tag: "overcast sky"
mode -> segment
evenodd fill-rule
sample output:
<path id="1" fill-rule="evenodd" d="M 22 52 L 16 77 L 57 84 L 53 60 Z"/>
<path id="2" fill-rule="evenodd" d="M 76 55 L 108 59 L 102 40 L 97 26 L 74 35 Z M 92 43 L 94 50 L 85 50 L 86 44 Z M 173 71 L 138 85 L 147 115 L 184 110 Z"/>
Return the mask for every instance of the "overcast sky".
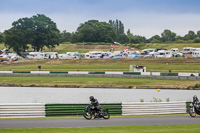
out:
<path id="1" fill-rule="evenodd" d="M 59 30 L 61 31 L 66 30 L 70 32 L 74 32 L 80 24 L 92 19 L 108 22 L 109 20 L 113 20 L 120 19 L 124 24 L 126 32 L 129 28 L 134 35 L 140 35 L 149 38 L 156 34 L 161 35 L 164 29 L 168 29 L 182 36 L 188 33 L 189 30 L 197 31 L 200 30 L 200 0 L 0 0 L 0 32 L 1 32 L 12 27 L 12 22 L 24 17 L 30 17 L 37 14 L 44 14 L 52 19 L 56 23 Z"/>

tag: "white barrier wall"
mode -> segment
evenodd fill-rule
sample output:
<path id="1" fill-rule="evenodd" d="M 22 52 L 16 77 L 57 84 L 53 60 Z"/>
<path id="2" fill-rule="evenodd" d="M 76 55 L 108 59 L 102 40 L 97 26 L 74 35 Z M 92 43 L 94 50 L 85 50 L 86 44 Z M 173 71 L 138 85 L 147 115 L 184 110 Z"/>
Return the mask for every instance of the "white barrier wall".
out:
<path id="1" fill-rule="evenodd" d="M 199 73 L 182 73 L 178 73 L 178 76 L 191 76 L 191 74 L 193 74 L 195 76 L 199 76 Z"/>
<path id="2" fill-rule="evenodd" d="M 151 75 L 151 73 L 149 72 L 141 72 L 141 75 Z"/>
<path id="3" fill-rule="evenodd" d="M 182 102 L 123 102 L 122 105 L 122 115 L 147 115 L 164 114 L 180 114 L 185 113 L 187 112 L 186 107 L 186 102 L 184 101 Z"/>
<path id="4" fill-rule="evenodd" d="M 152 72 L 152 75 L 156 76 L 160 76 L 160 72 Z"/>
<path id="5" fill-rule="evenodd" d="M 45 104 L 41 103 L 9 103 L 11 104 L 8 103 L 4 104 L 0 104 L 0 118 L 28 118 L 41 117 L 45 117 Z"/>
<path id="6" fill-rule="evenodd" d="M 0 71 L 0 73 L 13 73 L 13 71 Z"/>
<path id="7" fill-rule="evenodd" d="M 85 72 L 81 71 L 82 72 L 76 71 L 70 71 L 72 72 L 68 72 L 68 74 L 89 74 L 89 72 Z"/>
<path id="8" fill-rule="evenodd" d="M 50 74 L 50 71 L 32 71 L 29 73 L 34 74 Z"/>
<path id="9" fill-rule="evenodd" d="M 123 75 L 123 72 L 105 72 L 105 74 L 118 74 Z"/>

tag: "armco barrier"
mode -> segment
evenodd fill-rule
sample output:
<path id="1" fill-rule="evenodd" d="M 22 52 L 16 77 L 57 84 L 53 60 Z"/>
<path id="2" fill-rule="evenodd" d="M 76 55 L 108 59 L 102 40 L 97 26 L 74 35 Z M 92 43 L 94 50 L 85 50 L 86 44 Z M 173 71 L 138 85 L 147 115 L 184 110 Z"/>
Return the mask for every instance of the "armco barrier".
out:
<path id="1" fill-rule="evenodd" d="M 141 75 L 141 73 L 139 72 L 123 72 L 124 75 Z"/>
<path id="2" fill-rule="evenodd" d="M 199 73 L 178 73 L 178 76 L 191 76 L 191 75 L 195 76 L 199 76 Z"/>
<path id="3" fill-rule="evenodd" d="M 175 114 L 186 113 L 186 102 L 143 102 L 145 103 L 139 102 L 123 102 L 122 105 L 122 115 L 146 115 L 163 114 Z"/>
<path id="4" fill-rule="evenodd" d="M 123 75 L 123 72 L 105 72 L 105 74 L 116 74 Z"/>
<path id="5" fill-rule="evenodd" d="M 68 74 L 88 74 L 90 72 L 77 71 L 72 71 L 68 72 Z"/>
<path id="6" fill-rule="evenodd" d="M 50 72 L 50 74 L 68 74 L 68 72 Z"/>
<path id="7" fill-rule="evenodd" d="M 25 76 L 32 77 L 100 77 L 119 78 L 145 78 L 160 79 L 185 80 L 200 80 L 200 74 L 198 73 L 169 73 L 151 72 L 89 72 L 79 71 L 63 72 L 59 72 L 41 71 L 29 71 L 31 72 L 25 71 L 0 71 L 0 76 L 22 76 L 27 77 Z M 194 75 L 191 75 L 192 74 Z"/>
<path id="8" fill-rule="evenodd" d="M 0 71 L 0 73 L 9 73 L 9 74 L 14 72 L 10 71 Z"/>
<path id="9" fill-rule="evenodd" d="M 28 118 L 41 117 L 45 117 L 45 107 L 44 105 L 46 104 L 40 103 L 12 103 L 10 104 L 6 103 L 8 104 L 0 104 L 0 118 Z"/>
<path id="10" fill-rule="evenodd" d="M 50 74 L 50 71 L 32 71 L 29 73 L 34 74 Z"/>
<path id="11" fill-rule="evenodd" d="M 160 76 L 178 76 L 178 73 L 160 73 Z"/>
<path id="12" fill-rule="evenodd" d="M 26 73 L 30 73 L 30 71 L 13 71 L 13 73 L 23 73 L 21 74 Z"/>
<path id="13" fill-rule="evenodd" d="M 89 72 L 89 74 L 105 74 L 105 72 Z"/>
<path id="14" fill-rule="evenodd" d="M 83 110 L 85 109 L 88 104 L 46 104 L 45 106 L 46 110 L 46 114 L 47 118 L 49 116 L 68 116 L 81 115 L 83 114 Z M 110 114 L 113 115 L 121 115 L 122 113 L 122 108 L 121 103 L 109 103 L 105 104 L 106 103 L 102 104 L 101 105 L 102 108 L 106 108 L 108 109 Z"/>

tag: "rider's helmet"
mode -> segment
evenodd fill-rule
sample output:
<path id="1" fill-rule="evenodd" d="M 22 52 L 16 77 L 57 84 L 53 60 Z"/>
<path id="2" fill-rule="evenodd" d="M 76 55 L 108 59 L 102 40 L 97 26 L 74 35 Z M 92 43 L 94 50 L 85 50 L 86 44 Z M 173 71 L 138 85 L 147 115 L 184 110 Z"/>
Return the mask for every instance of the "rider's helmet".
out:
<path id="1" fill-rule="evenodd" d="M 91 102 L 92 101 L 94 100 L 94 96 L 90 96 L 89 98 Z"/>
<path id="2" fill-rule="evenodd" d="M 198 101 L 198 99 L 196 95 L 193 96 L 193 101 Z"/>

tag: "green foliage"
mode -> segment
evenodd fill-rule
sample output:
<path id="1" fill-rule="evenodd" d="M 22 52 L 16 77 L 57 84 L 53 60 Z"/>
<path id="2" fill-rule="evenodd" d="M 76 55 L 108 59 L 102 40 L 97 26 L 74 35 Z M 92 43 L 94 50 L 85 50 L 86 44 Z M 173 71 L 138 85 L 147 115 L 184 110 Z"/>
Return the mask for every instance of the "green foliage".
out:
<path id="1" fill-rule="evenodd" d="M 13 48 L 13 50 L 19 54 L 19 53 L 28 49 L 28 43 L 29 45 L 30 43 L 34 50 L 38 51 L 41 50 L 42 52 L 42 48 L 45 46 L 50 49 L 52 49 L 57 45 L 59 44 L 59 31 L 57 28 L 55 23 L 49 18 L 44 15 L 39 14 L 29 18 L 20 18 L 19 20 L 12 23 L 12 28 L 9 28 L 11 29 L 5 31 L 5 43 L 9 48 Z"/>
<path id="2" fill-rule="evenodd" d="M 140 99 L 140 102 L 144 102 L 144 99 Z"/>
<path id="3" fill-rule="evenodd" d="M 124 25 L 120 20 L 116 19 L 116 21 L 112 20 L 109 20 L 109 24 L 114 28 L 117 36 L 116 39 L 117 42 L 123 43 L 127 43 L 128 42 L 128 38 L 127 40 L 125 33 L 124 35 Z"/>
<path id="4" fill-rule="evenodd" d="M 72 34 L 72 42 L 101 42 L 110 43 L 114 42 L 115 38 L 116 38 L 116 34 L 113 27 L 109 24 L 105 22 L 100 22 L 97 20 L 89 20 L 89 21 L 84 23 L 79 26 L 76 33 Z"/>
<path id="5" fill-rule="evenodd" d="M 71 42 L 71 38 L 72 34 L 71 33 L 66 31 L 65 29 L 61 34 L 60 32 L 60 42 L 59 40 L 60 43 Z"/>
<path id="6" fill-rule="evenodd" d="M 166 98 L 166 102 L 170 102 L 170 98 Z"/>
<path id="7" fill-rule="evenodd" d="M 194 31 L 189 31 L 188 34 L 187 33 L 184 37 L 184 40 L 194 40 L 196 37 L 196 35 Z"/>
<path id="8" fill-rule="evenodd" d="M 196 38 L 195 40 L 194 38 L 194 43 L 200 43 L 200 38 Z"/>
<path id="9" fill-rule="evenodd" d="M 199 89 L 200 88 L 200 84 L 194 84 L 196 85 L 189 86 L 186 88 L 192 90 Z"/>
<path id="10" fill-rule="evenodd" d="M 151 102 L 162 102 L 162 100 L 160 99 L 156 99 L 158 98 L 153 97 L 153 101 Z"/>
<path id="11" fill-rule="evenodd" d="M 171 42 L 175 41 L 176 33 L 172 32 L 171 31 L 166 29 L 167 30 L 163 30 L 165 31 L 161 34 L 161 40 L 164 42 Z"/>
<path id="12" fill-rule="evenodd" d="M 32 33 L 33 31 L 33 38 L 31 43 L 33 48 L 37 51 L 41 50 L 42 52 L 42 48 L 45 46 L 51 49 L 55 48 L 55 45 L 59 45 L 59 30 L 57 28 L 56 23 L 55 23 L 49 18 L 44 15 L 39 14 L 35 16 L 34 16 L 31 18 L 30 18 L 33 23 L 34 29 L 33 27 Z"/>
<path id="13" fill-rule="evenodd" d="M 145 43 L 147 42 L 147 39 L 145 37 L 137 35 L 133 35 L 130 31 L 131 30 L 128 30 L 127 34 L 128 40 L 129 38 L 129 43 L 137 44 L 142 42 Z"/>
<path id="14" fill-rule="evenodd" d="M 3 35 L 4 34 L 0 32 L 0 42 L 1 44 L 4 40 Z"/>

